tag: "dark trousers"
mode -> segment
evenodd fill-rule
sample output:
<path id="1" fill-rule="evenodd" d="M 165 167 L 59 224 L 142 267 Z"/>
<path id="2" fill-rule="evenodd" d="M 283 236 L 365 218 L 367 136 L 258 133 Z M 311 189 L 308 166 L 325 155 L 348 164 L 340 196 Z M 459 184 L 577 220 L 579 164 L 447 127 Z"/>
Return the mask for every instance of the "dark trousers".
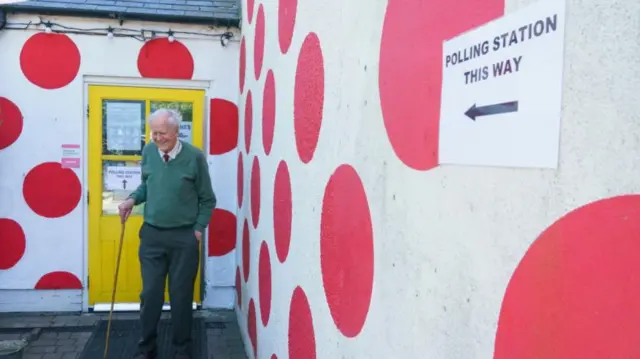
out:
<path id="1" fill-rule="evenodd" d="M 165 283 L 168 275 L 169 294 L 171 309 L 171 318 L 173 330 L 173 343 L 177 351 L 189 355 L 191 354 L 191 327 L 193 315 L 192 304 L 193 300 L 195 280 L 199 264 L 199 244 L 192 228 L 166 229 L 157 228 L 145 223 L 140 230 L 139 260 L 141 265 L 142 279 L 141 306 L 140 315 L 142 330 L 142 336 L 139 346 L 140 352 L 156 352 L 157 327 L 161 316 L 164 301 Z"/>

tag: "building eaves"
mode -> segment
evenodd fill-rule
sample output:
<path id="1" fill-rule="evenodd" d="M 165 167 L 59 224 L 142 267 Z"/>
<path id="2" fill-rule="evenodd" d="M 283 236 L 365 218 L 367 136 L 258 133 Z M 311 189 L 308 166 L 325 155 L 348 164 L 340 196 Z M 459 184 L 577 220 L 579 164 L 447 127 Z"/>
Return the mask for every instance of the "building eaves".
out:
<path id="1" fill-rule="evenodd" d="M 122 20 L 140 20 L 179 23 L 191 23 L 235 27 L 239 27 L 240 17 L 240 9 L 237 0 L 33 0 L 9 4 L 0 6 L 9 12 L 20 13 L 36 13 L 46 15 L 65 15 L 87 17 L 104 17 Z"/>

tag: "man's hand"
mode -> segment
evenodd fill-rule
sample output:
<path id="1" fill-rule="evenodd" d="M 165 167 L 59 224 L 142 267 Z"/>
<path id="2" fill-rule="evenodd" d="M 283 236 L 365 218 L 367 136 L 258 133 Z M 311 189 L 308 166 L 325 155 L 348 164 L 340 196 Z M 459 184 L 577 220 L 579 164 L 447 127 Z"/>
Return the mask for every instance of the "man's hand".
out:
<path id="1" fill-rule="evenodd" d="M 195 230 L 194 232 L 197 240 L 199 242 L 201 242 L 202 237 L 202 233 L 199 231 Z"/>
<path id="2" fill-rule="evenodd" d="M 121 218 L 121 222 L 124 223 L 128 218 L 131 213 L 134 206 L 134 199 L 130 198 L 129 198 L 123 202 L 118 206 L 119 212 L 119 214 Z"/>

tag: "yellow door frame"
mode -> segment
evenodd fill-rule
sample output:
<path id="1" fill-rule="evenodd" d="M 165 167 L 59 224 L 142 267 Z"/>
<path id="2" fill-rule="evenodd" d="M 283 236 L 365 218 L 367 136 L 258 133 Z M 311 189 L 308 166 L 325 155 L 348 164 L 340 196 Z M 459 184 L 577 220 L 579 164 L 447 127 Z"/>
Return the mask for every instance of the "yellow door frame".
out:
<path id="1" fill-rule="evenodd" d="M 110 302 L 120 228 L 120 222 L 117 215 L 103 215 L 103 161 L 117 161 L 136 162 L 141 160 L 141 155 L 103 154 L 103 116 L 102 105 L 104 100 L 119 101 L 144 101 L 144 122 L 150 113 L 152 102 L 185 102 L 192 103 L 192 114 L 191 143 L 198 148 L 204 149 L 205 90 L 101 85 L 100 85 L 88 84 L 88 152 L 87 156 L 88 176 L 88 307 L 93 307 L 97 304 Z M 128 221 L 119 279 L 118 290 L 122 287 L 136 288 L 136 280 L 142 285 L 137 261 L 138 233 L 142 220 L 141 216 L 132 215 Z M 202 285 L 201 274 L 203 270 L 203 246 L 201 242 L 200 263 L 194 294 L 194 302 L 198 304 L 202 303 Z M 123 293 L 116 291 L 116 303 L 139 303 L 139 296 L 133 294 L 125 288 Z M 150 142 L 149 127 L 145 123 L 145 143 Z M 138 267 L 128 273 L 122 270 L 122 266 L 135 267 L 137 263 Z M 131 253 L 134 247 L 136 253 Z M 128 253 L 124 253 L 128 249 Z"/>

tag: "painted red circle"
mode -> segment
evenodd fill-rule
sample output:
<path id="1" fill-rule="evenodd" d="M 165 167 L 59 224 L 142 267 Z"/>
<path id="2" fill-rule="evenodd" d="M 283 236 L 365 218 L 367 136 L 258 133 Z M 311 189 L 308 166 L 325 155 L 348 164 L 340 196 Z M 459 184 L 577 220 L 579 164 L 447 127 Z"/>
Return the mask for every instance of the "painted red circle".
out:
<path id="1" fill-rule="evenodd" d="M 244 175 L 243 156 L 242 152 L 239 152 L 238 157 L 237 180 L 237 192 L 238 208 L 241 208 L 243 204 L 243 199 L 244 179 Z"/>
<path id="2" fill-rule="evenodd" d="M 640 195 L 627 195 L 600 200 L 574 210 L 556 221 L 535 240 L 522 259 L 509 282 L 502 304 L 498 325 L 494 358 L 499 359 L 515 358 L 524 359 L 542 358 L 549 359 L 584 358 L 640 358 L 640 345 L 636 334 L 640 329 L 640 307 L 637 302 L 640 295 L 640 262 L 637 257 L 640 250 Z"/>
<path id="3" fill-rule="evenodd" d="M 324 193 L 321 220 L 321 237 L 320 244 L 322 277 L 327 300 L 333 320 L 340 331 L 347 337 L 356 337 L 363 327 L 368 313 L 372 295 L 374 272 L 374 244 L 372 222 L 367 197 L 362 183 L 355 169 L 348 165 L 339 166 L 329 180 Z"/>
<path id="4" fill-rule="evenodd" d="M 247 0 L 247 19 L 249 24 L 251 24 L 254 10 L 254 0 Z"/>
<path id="5" fill-rule="evenodd" d="M 140 50 L 138 58 L 138 69 L 142 77 L 151 78 L 186 79 L 192 79 L 194 71 L 194 60 L 190 51 L 184 44 L 177 40 L 171 42 L 166 38 L 156 38 L 145 43 Z"/>
<path id="6" fill-rule="evenodd" d="M 272 70 L 269 70 L 267 74 L 263 95 L 262 114 L 262 134 L 264 150 L 266 155 L 270 154 L 273 142 L 275 127 L 276 101 L 276 93 L 274 76 Z"/>
<path id="7" fill-rule="evenodd" d="M 236 240 L 237 221 L 235 214 L 228 211 L 215 208 L 212 214 L 208 234 L 208 256 L 222 256 L 228 254 L 235 248 Z"/>
<path id="8" fill-rule="evenodd" d="M 250 264 L 250 236 L 248 223 L 245 218 L 243 226 L 242 247 L 242 259 L 243 273 L 245 282 L 247 282 L 249 278 Z"/>
<path id="9" fill-rule="evenodd" d="M 279 0 L 278 17 L 278 36 L 280 49 L 283 54 L 287 53 L 290 47 L 292 41 L 296 19 L 297 5 L 297 0 Z"/>
<path id="10" fill-rule="evenodd" d="M 77 176 L 72 169 L 62 168 L 61 163 L 47 162 L 38 165 L 30 170 L 24 179 L 23 188 L 23 196 L 28 206 L 38 215 L 48 218 L 56 218 L 66 215 L 76 208 L 81 198 L 81 184 Z"/>
<path id="11" fill-rule="evenodd" d="M 245 119 L 244 124 L 244 129 L 245 149 L 247 154 L 250 153 L 252 132 L 253 105 L 252 104 L 252 94 L 249 89 L 245 102 L 245 111 L 244 115 Z"/>
<path id="12" fill-rule="evenodd" d="M 265 327 L 268 325 L 270 315 L 272 292 L 272 278 L 270 254 L 267 244 L 263 241 L 261 245 L 259 256 L 259 301 L 261 313 L 261 318 L 262 322 Z"/>
<path id="13" fill-rule="evenodd" d="M 292 215 L 292 194 L 290 176 L 287 165 L 285 161 L 280 161 L 275 176 L 274 193 L 273 212 L 274 228 L 275 246 L 278 259 L 283 264 L 288 255 L 290 246 L 291 237 Z"/>
<path id="14" fill-rule="evenodd" d="M 272 354 L 271 359 L 278 359 L 278 357 L 274 354 Z"/>
<path id="15" fill-rule="evenodd" d="M 247 319 L 248 323 L 248 332 L 249 336 L 252 346 L 254 354 L 254 357 L 257 357 L 257 348 L 258 344 L 257 337 L 257 324 L 256 309 L 255 304 L 253 298 L 249 302 L 248 317 Z"/>
<path id="16" fill-rule="evenodd" d="M 290 306 L 289 317 L 288 342 L 289 359 L 316 359 L 316 347 L 315 334 L 313 326 L 312 314 L 307 297 L 302 288 L 298 286 L 293 292 Z"/>
<path id="17" fill-rule="evenodd" d="M 324 69 L 323 56 L 319 39 L 315 33 L 309 33 L 302 44 L 297 63 L 294 92 L 294 125 L 297 151 L 302 162 L 307 163 L 311 161 L 317 146 L 322 121 L 324 101 Z"/>
<path id="18" fill-rule="evenodd" d="M 260 215 L 261 196 L 260 185 L 260 166 L 257 157 L 254 157 L 252 166 L 251 179 L 251 207 L 252 223 L 254 228 L 257 228 L 258 226 Z"/>
<path id="19" fill-rule="evenodd" d="M 442 74 L 442 42 L 470 29 L 502 15 L 504 10 L 504 0 L 464 0 L 455 2 L 414 0 L 389 1 L 385 17 L 382 35 L 379 65 L 379 84 L 381 107 L 387 134 L 395 153 L 405 165 L 418 170 L 427 170 L 438 166 L 438 148 L 440 105 Z"/>
<path id="20" fill-rule="evenodd" d="M 242 285 L 240 272 L 240 268 L 236 266 L 235 285 L 237 300 L 237 304 L 240 309 L 242 305 Z"/>
<path id="21" fill-rule="evenodd" d="M 210 115 L 209 138 L 209 153 L 212 155 L 220 155 L 228 152 L 237 147 L 239 125 L 238 112 L 238 108 L 236 104 L 230 101 L 218 98 L 210 99 Z"/>
<path id="22" fill-rule="evenodd" d="M 41 277 L 35 285 L 35 289 L 40 290 L 49 290 L 72 289 L 83 289 L 82 283 L 77 276 L 69 272 L 63 271 L 57 271 L 55 272 L 51 272 Z"/>
<path id="23" fill-rule="evenodd" d="M 0 218 L 0 248 L 3 248 L 0 251 L 0 270 L 8 270 L 15 266 L 23 257 L 26 249 L 26 239 L 25 234 L 21 226 L 16 221 L 6 218 Z"/>
<path id="24" fill-rule="evenodd" d="M 8 99 L 4 97 L 0 97 L 0 150 L 7 148 L 15 142 L 19 137 L 23 129 L 23 116 L 18 106 Z"/>
<path id="25" fill-rule="evenodd" d="M 244 92 L 245 81 L 246 71 L 246 43 L 244 35 L 241 40 L 240 53 L 239 76 L 240 93 Z"/>
<path id="26" fill-rule="evenodd" d="M 265 47 L 265 16 L 264 9 L 262 4 L 259 4 L 258 12 L 255 27 L 254 50 L 254 66 L 255 76 L 256 80 L 259 79 L 261 72 L 263 63 Z"/>
<path id="27" fill-rule="evenodd" d="M 64 34 L 57 34 L 37 33 L 30 37 L 24 44 L 20 54 L 20 67 L 25 77 L 33 84 L 44 89 L 58 89 L 66 86 L 76 78 L 80 69 L 81 59 L 80 51 L 72 39 Z"/>

